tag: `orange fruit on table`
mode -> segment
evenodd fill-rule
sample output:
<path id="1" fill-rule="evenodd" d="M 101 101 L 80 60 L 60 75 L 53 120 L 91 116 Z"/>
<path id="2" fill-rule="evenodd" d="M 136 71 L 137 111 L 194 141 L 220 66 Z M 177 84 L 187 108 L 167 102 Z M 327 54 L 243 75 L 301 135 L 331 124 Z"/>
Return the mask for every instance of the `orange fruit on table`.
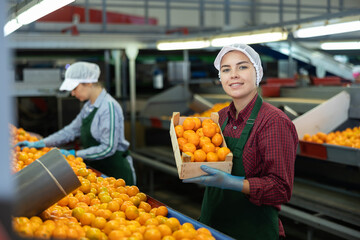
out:
<path id="1" fill-rule="evenodd" d="M 198 146 L 200 142 L 200 137 L 196 134 L 193 134 L 189 135 L 187 139 L 189 143 L 192 143 L 196 146 Z"/>
<path id="2" fill-rule="evenodd" d="M 109 202 L 107 208 L 108 209 L 112 212 L 114 212 L 119 211 L 120 207 L 119 201 L 118 203 L 116 200 L 113 200 Z"/>
<path id="3" fill-rule="evenodd" d="M 147 200 L 147 195 L 144 193 L 143 192 L 139 192 L 136 196 L 137 196 L 141 199 L 139 200 L 146 202 Z"/>
<path id="4" fill-rule="evenodd" d="M 133 220 L 137 218 L 138 216 L 139 218 L 139 212 L 137 207 L 135 206 L 128 206 L 125 211 L 126 218 L 130 220 Z"/>
<path id="5" fill-rule="evenodd" d="M 146 213 L 147 212 L 150 212 L 151 208 L 151 205 L 148 203 L 144 201 L 141 201 L 138 207 L 140 209 L 144 209 Z"/>
<path id="6" fill-rule="evenodd" d="M 179 229 L 181 225 L 178 219 L 174 217 L 171 217 L 167 219 L 165 223 L 166 225 L 170 227 L 173 232 L 177 230 L 179 230 Z"/>
<path id="7" fill-rule="evenodd" d="M 118 240 L 126 237 L 124 232 L 121 230 L 114 230 L 110 232 L 108 236 L 109 240 Z"/>
<path id="8" fill-rule="evenodd" d="M 195 121 L 195 126 L 193 130 L 196 131 L 203 126 L 202 125 L 202 124 L 200 119 L 196 117 L 193 117 L 194 123 Z"/>
<path id="9" fill-rule="evenodd" d="M 195 131 L 191 130 L 186 130 L 185 132 L 184 130 L 183 139 L 184 137 L 187 141 L 188 139 L 188 137 L 193 134 L 196 134 Z"/>
<path id="10" fill-rule="evenodd" d="M 182 124 L 185 131 L 188 130 L 193 130 L 195 128 L 196 124 L 193 118 L 192 117 L 189 117 L 185 118 L 185 119 Z"/>
<path id="11" fill-rule="evenodd" d="M 206 229 L 208 228 L 200 227 L 202 228 L 198 228 L 197 231 L 199 233 L 205 234 L 211 236 L 212 235 L 210 231 L 211 230 Z"/>
<path id="12" fill-rule="evenodd" d="M 90 213 L 87 212 L 83 213 L 80 217 L 79 221 L 80 221 L 82 225 L 91 225 L 91 224 L 96 217 L 93 213 Z"/>
<path id="13" fill-rule="evenodd" d="M 206 161 L 209 162 L 217 162 L 218 160 L 218 155 L 214 152 L 208 152 L 207 154 Z"/>
<path id="14" fill-rule="evenodd" d="M 156 211 L 156 215 L 158 216 L 159 215 L 166 217 L 168 214 L 168 210 L 166 206 L 159 206 Z"/>
<path id="15" fill-rule="evenodd" d="M 144 238 L 142 239 L 147 240 L 161 240 L 162 236 L 160 230 L 159 230 L 156 228 L 148 228 L 150 229 L 146 229 L 143 236 Z"/>
<path id="16" fill-rule="evenodd" d="M 127 193 L 129 197 L 130 197 L 134 196 L 140 192 L 138 187 L 134 185 L 133 186 L 129 186 L 128 190 L 127 188 Z"/>
<path id="17" fill-rule="evenodd" d="M 107 221 L 105 218 L 101 217 L 97 217 L 92 221 L 91 226 L 92 227 L 100 229 L 103 229 Z"/>
<path id="18" fill-rule="evenodd" d="M 81 215 L 85 213 L 85 212 L 84 208 L 80 207 L 75 207 L 72 211 L 72 216 L 76 218 L 78 220 L 80 219 Z"/>
<path id="19" fill-rule="evenodd" d="M 125 212 L 126 208 L 130 206 L 134 206 L 134 205 L 131 201 L 127 200 L 128 201 L 124 201 L 120 208 L 120 210 Z"/>
<path id="20" fill-rule="evenodd" d="M 172 235 L 172 231 L 170 227 L 165 224 L 160 224 L 159 226 L 158 224 L 158 229 L 161 233 L 162 237 L 166 236 L 170 236 Z"/>
<path id="21" fill-rule="evenodd" d="M 202 128 L 204 129 L 202 130 L 205 137 L 206 136 L 210 138 L 214 136 L 216 132 L 216 127 L 212 124 L 204 124 Z"/>
<path id="22" fill-rule="evenodd" d="M 230 152 L 230 149 L 226 147 L 221 147 L 217 152 L 217 153 L 219 160 L 220 161 L 224 161 L 226 157 Z"/>
<path id="23" fill-rule="evenodd" d="M 179 125 L 175 126 L 175 131 L 177 138 L 182 137 L 184 132 L 184 127 L 182 125 Z"/>
<path id="24" fill-rule="evenodd" d="M 194 161 L 197 162 L 202 162 L 206 161 L 206 154 L 203 150 L 199 149 L 195 151 L 194 154 Z"/>
<path id="25" fill-rule="evenodd" d="M 191 153 L 195 152 L 196 148 L 196 146 L 192 143 L 187 143 L 183 145 L 182 150 L 184 152 L 191 152 Z"/>
<path id="26" fill-rule="evenodd" d="M 147 220 L 153 217 L 152 216 L 150 213 L 146 212 L 145 213 L 141 213 L 139 216 L 138 222 L 142 225 L 144 225 Z"/>
<path id="27" fill-rule="evenodd" d="M 214 133 L 216 134 L 212 137 L 211 142 L 217 147 L 221 145 L 223 141 L 222 136 L 220 133 Z"/>
<path id="28" fill-rule="evenodd" d="M 206 153 L 213 152 L 215 152 L 215 146 L 214 144 L 210 142 L 211 143 L 205 143 L 202 147 L 201 149 Z"/>

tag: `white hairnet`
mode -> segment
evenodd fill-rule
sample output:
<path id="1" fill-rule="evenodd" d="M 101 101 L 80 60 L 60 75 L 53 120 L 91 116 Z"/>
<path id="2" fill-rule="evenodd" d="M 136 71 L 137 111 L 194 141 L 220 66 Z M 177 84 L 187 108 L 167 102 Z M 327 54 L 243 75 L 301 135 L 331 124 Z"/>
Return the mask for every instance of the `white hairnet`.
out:
<path id="1" fill-rule="evenodd" d="M 263 69 L 261 64 L 261 60 L 259 55 L 253 48 L 246 44 L 238 43 L 237 44 L 233 44 L 226 46 L 223 47 L 218 54 L 214 62 L 215 69 L 216 68 L 219 72 L 219 77 L 220 75 L 220 67 L 221 61 L 224 55 L 230 51 L 239 51 L 243 53 L 249 58 L 255 69 L 256 73 L 256 85 L 258 86 L 263 76 Z"/>
<path id="2" fill-rule="evenodd" d="M 77 62 L 73 64 L 66 70 L 65 75 L 65 79 L 61 86 L 60 85 L 60 90 L 72 91 L 74 89 L 81 83 L 91 83 L 98 82 L 98 79 L 100 75 L 100 69 L 98 65 L 93 63 L 85 62 Z"/>

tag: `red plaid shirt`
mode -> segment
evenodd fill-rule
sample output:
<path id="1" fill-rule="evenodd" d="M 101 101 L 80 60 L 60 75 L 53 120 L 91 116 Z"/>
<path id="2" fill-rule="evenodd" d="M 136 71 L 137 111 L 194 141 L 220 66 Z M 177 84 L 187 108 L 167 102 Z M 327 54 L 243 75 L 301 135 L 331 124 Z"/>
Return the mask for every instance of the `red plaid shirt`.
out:
<path id="1" fill-rule="evenodd" d="M 295 127 L 292 122 L 282 111 L 266 102 L 263 102 L 248 140 L 244 148 L 243 157 L 243 162 L 246 178 L 249 182 L 250 188 L 249 200 L 256 205 L 271 205 L 280 210 L 280 204 L 288 202 L 291 198 L 294 176 L 294 166 L 298 141 L 298 137 Z M 221 127 L 225 120 L 228 116 L 228 122 L 223 132 L 225 137 L 239 138 L 242 132 L 254 106 L 257 96 L 257 94 L 246 107 L 241 111 L 236 120 L 236 110 L 233 102 L 227 107 L 219 111 L 219 122 Z M 285 235 L 281 222 L 279 220 L 279 233 L 281 237 Z"/>

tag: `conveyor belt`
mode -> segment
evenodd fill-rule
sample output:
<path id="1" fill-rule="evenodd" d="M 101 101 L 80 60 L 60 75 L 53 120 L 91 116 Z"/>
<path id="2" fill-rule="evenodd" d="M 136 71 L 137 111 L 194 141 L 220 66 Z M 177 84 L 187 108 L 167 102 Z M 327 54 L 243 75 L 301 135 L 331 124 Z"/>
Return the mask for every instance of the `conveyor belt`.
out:
<path id="1" fill-rule="evenodd" d="M 318 184 L 314 182 L 308 181 L 301 179 L 295 179 L 292 197 L 290 203 L 291 204 L 297 206 L 328 216 L 335 219 L 359 226 L 360 228 L 360 194 L 326 186 L 322 184 Z"/>
<path id="2" fill-rule="evenodd" d="M 280 213 L 280 215 L 305 224 L 310 228 L 323 230 L 339 237 L 347 239 L 360 239 L 360 193 L 347 191 L 337 188 L 303 179 L 296 178 L 294 183 L 293 194 L 290 203 L 285 205 Z M 178 176 L 172 149 L 168 147 L 149 147 L 139 149 L 132 153 L 135 162 L 138 161 L 147 165 L 148 167 L 162 171 L 177 178 Z"/>

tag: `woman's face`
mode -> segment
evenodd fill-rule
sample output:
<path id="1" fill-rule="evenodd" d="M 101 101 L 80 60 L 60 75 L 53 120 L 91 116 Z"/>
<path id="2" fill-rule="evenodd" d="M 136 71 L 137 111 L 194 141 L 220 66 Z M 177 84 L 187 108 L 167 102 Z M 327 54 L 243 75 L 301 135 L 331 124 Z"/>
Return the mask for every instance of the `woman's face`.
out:
<path id="1" fill-rule="evenodd" d="M 75 89 L 71 91 L 71 95 L 74 96 L 81 101 L 81 102 L 86 101 L 90 99 L 91 88 L 92 84 L 86 83 L 80 83 Z"/>
<path id="2" fill-rule="evenodd" d="M 228 95 L 234 99 L 241 99 L 251 95 L 257 91 L 256 80 L 256 72 L 254 67 L 250 60 L 246 55 L 239 51 L 230 51 L 224 55 L 221 61 L 220 66 L 220 78 L 222 86 L 224 90 Z"/>

